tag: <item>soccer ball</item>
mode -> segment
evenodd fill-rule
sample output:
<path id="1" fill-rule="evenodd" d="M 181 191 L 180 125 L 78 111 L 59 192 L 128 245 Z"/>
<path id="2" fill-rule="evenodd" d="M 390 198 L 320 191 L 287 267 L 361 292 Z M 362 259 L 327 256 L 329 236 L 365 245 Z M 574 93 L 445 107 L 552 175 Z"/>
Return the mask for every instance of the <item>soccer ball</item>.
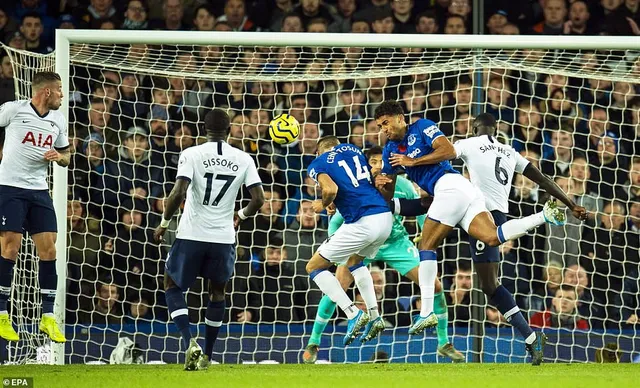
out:
<path id="1" fill-rule="evenodd" d="M 274 142 L 281 144 L 289 144 L 295 141 L 298 137 L 300 133 L 300 125 L 296 118 L 288 114 L 284 113 L 274 118 L 269 125 L 269 135 Z"/>

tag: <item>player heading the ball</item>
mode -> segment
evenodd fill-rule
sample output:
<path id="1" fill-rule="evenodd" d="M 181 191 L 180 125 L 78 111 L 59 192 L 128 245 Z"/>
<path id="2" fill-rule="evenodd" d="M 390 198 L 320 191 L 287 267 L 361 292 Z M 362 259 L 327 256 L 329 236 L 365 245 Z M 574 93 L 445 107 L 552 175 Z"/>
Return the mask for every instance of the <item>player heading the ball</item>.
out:
<path id="1" fill-rule="evenodd" d="M 264 192 L 254 161 L 250 155 L 225 143 L 230 130 L 230 119 L 226 112 L 220 109 L 214 109 L 205 116 L 205 126 L 208 142 L 185 150 L 180 154 L 176 182 L 165 204 L 163 220 L 154 233 L 155 240 L 161 242 L 171 219 L 186 197 L 184 211 L 180 220 L 175 241 L 166 259 L 164 282 L 165 296 L 170 315 L 180 332 L 186 349 L 185 360 L 185 370 L 199 370 L 208 368 L 214 345 L 223 320 L 225 308 L 225 287 L 233 272 L 236 255 L 235 243 L 236 237 L 235 229 L 240 221 L 256 214 L 264 202 Z M 193 284 L 198 276 L 208 280 L 209 300 L 205 315 L 206 332 L 204 353 L 190 332 L 188 310 L 183 294 Z M 234 216 L 236 197 L 243 184 L 249 189 L 251 202 Z"/>

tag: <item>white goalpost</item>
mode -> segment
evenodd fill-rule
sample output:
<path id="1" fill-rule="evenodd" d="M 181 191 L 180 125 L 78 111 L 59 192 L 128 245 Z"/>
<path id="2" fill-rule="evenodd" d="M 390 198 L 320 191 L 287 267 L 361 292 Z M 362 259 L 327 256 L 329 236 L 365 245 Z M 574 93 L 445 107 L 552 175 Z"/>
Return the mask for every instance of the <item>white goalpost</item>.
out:
<path id="1" fill-rule="evenodd" d="M 436 121 L 451 140 L 467 137 L 471 118 L 486 110 L 496 115 L 504 138 L 533 161 L 571 179 L 567 186 L 580 184 L 592 191 L 574 194 L 593 203 L 595 217 L 587 228 L 570 221 L 560 232 L 541 228 L 506 249 L 500 276 L 529 318 L 550 307 L 560 284 L 550 285 L 549 271 L 557 266 L 565 282 L 577 287 L 579 317 L 589 322 L 589 330 L 565 327 L 551 328 L 548 362 L 593 362 L 595 354 L 612 342 L 626 358 L 640 351 L 638 330 L 625 324 L 630 309 L 625 298 L 635 299 L 629 286 L 637 276 L 623 258 L 616 258 L 622 272 L 584 260 L 592 246 L 580 237 L 598 230 L 606 201 L 617 200 L 628 210 L 632 200 L 616 196 L 638 150 L 629 145 L 640 141 L 640 123 L 634 121 L 633 86 L 640 83 L 640 40 L 634 37 L 334 34 L 215 32 L 56 30 L 56 53 L 46 56 L 7 49 L 13 64 L 17 98 L 29 98 L 30 74 L 39 69 L 55 70 L 62 76 L 65 99 L 60 109 L 68 119 L 76 153 L 91 154 L 89 134 L 99 129 L 104 161 L 95 183 L 55 165 L 52 172 L 52 193 L 58 221 L 58 274 L 70 273 L 67 283 L 60 277 L 54 315 L 64 326 L 66 316 L 79 317 L 67 323 L 67 345 L 52 345 L 49 363 L 107 362 L 120 336 L 132 337 L 149 362 L 178 362 L 181 356 L 176 330 L 168 317 L 161 290 L 166 249 L 144 239 L 157 225 L 161 200 L 169 193 L 175 157 L 187 142 L 198 142 L 205 111 L 214 106 L 227 108 L 233 117 L 230 143 L 249 151 L 257 161 L 270 196 L 260 218 L 239 229 L 237 270 L 230 284 L 225 324 L 214 350 L 214 360 L 229 363 L 269 361 L 299 362 L 319 302 L 319 291 L 303 271 L 306 255 L 326 239 L 327 217 L 306 221 L 301 203 L 314 195 L 305 185 L 305 148 L 321 134 L 331 133 L 366 148 L 385 142 L 372 123 L 373 110 L 383 97 L 401 100 L 410 119 L 427 117 Z M 439 252 L 439 268 L 450 305 L 448 338 L 474 362 L 525 362 L 524 343 L 510 327 L 495 314 L 476 286 L 457 301 L 455 290 L 462 287 L 470 258 L 466 235 L 456 229 Z M 437 341 L 433 333 L 416 339 L 405 332 L 418 288 L 383 264 L 379 298 L 388 328 L 378 343 L 342 348 L 340 316 L 332 317 L 321 343 L 320 359 L 332 362 L 368 362 L 380 350 L 393 362 L 447 362 L 436 355 Z M 594 170 L 616 175 L 612 193 L 592 176 L 579 180 L 569 171 L 578 159 L 599 160 L 594 135 L 592 112 L 607 111 L 604 125 L 619 137 L 619 170 Z M 284 111 L 294 111 L 303 125 L 300 143 L 287 147 L 272 146 L 264 129 L 269 119 Z M 126 162 L 133 173 L 125 172 L 126 141 L 136 126 L 150 134 L 148 157 Z M 538 188 L 519 182 L 509 203 L 517 217 L 538 206 Z M 11 295 L 13 305 L 37 289 L 37 268 L 19 265 L 14 284 L 26 285 Z M 9 352 L 9 362 L 35 361 L 37 348 L 45 342 L 35 333 Z M 194 323 L 204 316 L 206 288 L 201 282 L 186 295 Z M 84 226 L 75 231 L 66 217 L 69 201 L 81 202 Z M 21 335 L 38 329 L 36 319 L 13 308 Z M 576 264 L 587 267 L 589 285 L 568 283 Z M 265 264 L 266 249 L 282 251 L 277 274 Z M 573 145 L 557 144 L 558 129 L 573 133 Z M 568 162 L 555 163 L 557 147 L 572 148 Z M 528 139 L 519 128 L 534 127 L 539 135 Z M 405 220 L 410 234 L 416 231 L 414 220 Z M 35 254 L 24 251 L 20 259 L 35 260 Z M 145 195 L 128 194 L 143 186 Z M 636 125 L 639 131 L 631 137 L 627 131 Z M 603 288 L 607 277 L 619 280 Z M 632 245 L 613 246 L 624 251 Z M 626 95 L 622 85 L 632 85 Z"/>

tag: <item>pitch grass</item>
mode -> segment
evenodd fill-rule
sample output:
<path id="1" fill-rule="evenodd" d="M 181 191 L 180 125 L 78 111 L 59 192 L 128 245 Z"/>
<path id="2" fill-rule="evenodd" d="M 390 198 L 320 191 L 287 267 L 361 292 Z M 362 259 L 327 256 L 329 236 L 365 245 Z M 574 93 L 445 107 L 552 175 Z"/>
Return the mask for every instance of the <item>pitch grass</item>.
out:
<path id="1" fill-rule="evenodd" d="M 89 387 L 130 388 L 147 387 L 194 388 L 217 387 L 225 388 L 246 387 L 275 387 L 279 388 L 300 387 L 327 387 L 331 388 L 348 387 L 368 388 L 379 387 L 389 388 L 394 387 L 422 388 L 426 387 L 453 388 L 507 387 L 512 388 L 539 387 L 549 388 L 553 387 L 570 388 L 612 387 L 621 388 L 637 386 L 640 373 L 640 365 L 623 364 L 547 364 L 540 367 L 533 367 L 527 364 L 422 364 L 377 364 L 357 365 L 334 364 L 330 365 L 213 365 L 208 371 L 184 372 L 179 365 L 88 365 L 44 366 L 39 365 L 17 366 L 0 366 L 1 377 L 34 377 L 34 388 L 63 387 Z"/>

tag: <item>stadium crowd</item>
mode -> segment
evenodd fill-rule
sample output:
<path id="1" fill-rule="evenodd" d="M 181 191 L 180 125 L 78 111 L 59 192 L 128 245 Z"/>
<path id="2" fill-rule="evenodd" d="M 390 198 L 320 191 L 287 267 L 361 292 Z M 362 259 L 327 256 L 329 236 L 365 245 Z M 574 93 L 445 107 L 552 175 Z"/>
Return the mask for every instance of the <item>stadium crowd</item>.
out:
<path id="1" fill-rule="evenodd" d="M 70 91 L 70 131 L 74 152 L 69 171 L 67 321 L 94 324 L 131 322 L 140 319 L 168 319 L 161 285 L 168 246 L 154 244 L 151 230 L 159 223 L 165 199 L 175 180 L 179 152 L 203 140 L 200 122 L 210 107 L 228 107 L 233 116 L 229 143 L 254 155 L 268 199 L 256 217 L 242 222 L 238 232 L 238 256 L 235 274 L 229 286 L 229 322 L 311 323 L 321 293 L 304 272 L 306 261 L 327 237 L 327 215 L 315 215 L 310 202 L 318 193 L 305 171 L 315 156 L 317 138 L 331 134 L 364 148 L 385 143 L 373 119 L 374 108 L 385 99 L 400 99 L 411 121 L 425 117 L 435 121 L 452 141 L 470 136 L 469 124 L 478 109 L 496 115 L 504 139 L 547 174 L 593 215 L 586 224 L 570 218 L 565 228 L 541 228 L 513 243 L 503 244 L 502 281 L 529 315 L 532 326 L 578 328 L 628 328 L 640 323 L 640 84 L 495 68 L 485 71 L 481 83 L 468 71 L 437 72 L 410 76 L 383 76 L 365 79 L 275 82 L 263 75 L 260 81 L 208 81 L 203 78 L 163 77 L 147 73 L 73 64 Z M 199 0 L 22 0 L 0 5 L 0 39 L 10 47 L 40 53 L 53 52 L 54 28 L 128 29 L 133 30 L 459 34 L 472 33 L 471 0 L 246 0 L 207 1 Z M 640 0 L 577 0 L 503 1 L 486 2 L 486 34 L 605 35 L 640 35 Z M 438 253 L 453 325 L 470 325 L 473 278 L 466 234 L 456 229 Z M 381 265 L 372 271 L 383 316 L 390 325 L 408 326 L 418 292 L 407 280 Z M 221 63 L 228 58 L 275 72 L 301 63 L 299 48 L 282 48 L 273 56 L 266 52 L 224 50 L 218 47 L 193 47 L 186 54 L 193 63 Z M 519 217 L 537 213 L 546 199 L 532 182 L 519 175 L 513 183 L 510 217 Z M 300 140 L 287 147 L 270 142 L 267 132 L 270 119 L 285 111 L 301 122 Z M 306 70 L 336 71 L 354 66 L 360 52 L 343 49 L 305 66 Z M 15 99 L 12 66 L 7 52 L 1 57 L 0 102 Z M 195 322 L 204 312 L 205 298 L 198 291 L 187 294 Z M 609 65 L 598 53 L 581 52 L 586 68 Z M 486 305 L 487 325 L 504 324 L 496 309 Z M 640 75 L 640 57 L 628 55 L 621 58 Z M 414 220 L 406 220 L 409 234 L 418 231 Z M 133 46 L 132 51 L 153 49 Z M 169 230 L 176 231 L 175 218 Z"/>

